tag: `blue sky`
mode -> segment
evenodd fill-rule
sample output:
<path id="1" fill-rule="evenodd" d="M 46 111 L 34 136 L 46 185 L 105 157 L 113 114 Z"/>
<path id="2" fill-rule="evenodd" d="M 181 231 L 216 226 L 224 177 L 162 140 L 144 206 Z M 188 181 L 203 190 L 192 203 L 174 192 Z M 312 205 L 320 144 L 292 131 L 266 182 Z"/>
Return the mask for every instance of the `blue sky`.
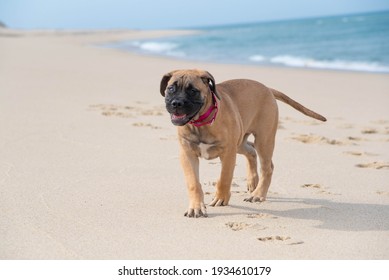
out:
<path id="1" fill-rule="evenodd" d="M 32 28 L 98 29 L 122 28 L 158 29 L 175 28 L 188 28 L 202 26 L 264 21 L 309 17 L 356 13 L 370 11 L 389 10 L 389 0 L 383 0 L 197 0 L 193 1 L 177 0 L 64 0 L 0 0 L 0 20 L 11 28 L 34 29 Z"/>

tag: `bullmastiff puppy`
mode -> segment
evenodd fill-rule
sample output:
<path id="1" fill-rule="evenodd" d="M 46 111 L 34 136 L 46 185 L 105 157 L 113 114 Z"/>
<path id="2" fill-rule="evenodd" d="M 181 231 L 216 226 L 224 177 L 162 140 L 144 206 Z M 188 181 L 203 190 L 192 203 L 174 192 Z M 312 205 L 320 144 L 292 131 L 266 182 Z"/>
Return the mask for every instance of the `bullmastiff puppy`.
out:
<path id="1" fill-rule="evenodd" d="M 241 79 L 229 80 L 215 85 L 215 79 L 209 72 L 201 70 L 176 70 L 164 75 L 160 83 L 160 93 L 165 97 L 166 109 L 170 114 L 172 123 L 178 127 L 178 136 L 180 147 L 180 160 L 185 177 L 189 196 L 189 206 L 184 216 L 191 217 L 207 217 L 206 207 L 204 201 L 204 196 L 199 177 L 199 158 L 212 159 L 219 157 L 221 161 L 221 174 L 216 186 L 216 192 L 210 206 L 223 206 L 228 204 L 231 195 L 230 191 L 237 154 L 243 154 L 247 159 L 247 189 L 252 195 L 244 201 L 251 202 L 264 202 L 270 185 L 274 167 L 272 159 L 278 122 L 278 109 L 276 100 L 280 100 L 306 115 L 324 122 L 326 118 L 308 109 L 284 94 L 253 80 Z M 260 162 L 260 176 L 257 170 L 257 154 Z M 247 141 L 250 135 L 254 136 L 254 142 Z"/>

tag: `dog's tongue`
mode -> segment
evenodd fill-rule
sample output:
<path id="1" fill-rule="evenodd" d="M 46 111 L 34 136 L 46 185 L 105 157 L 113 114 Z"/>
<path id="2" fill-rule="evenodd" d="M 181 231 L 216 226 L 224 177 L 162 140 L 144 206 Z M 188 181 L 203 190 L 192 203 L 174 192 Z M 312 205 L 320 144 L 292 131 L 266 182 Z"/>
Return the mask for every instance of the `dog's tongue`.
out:
<path id="1" fill-rule="evenodd" d="M 186 116 L 186 114 L 180 115 L 172 114 L 172 119 L 175 120 L 184 119 Z"/>

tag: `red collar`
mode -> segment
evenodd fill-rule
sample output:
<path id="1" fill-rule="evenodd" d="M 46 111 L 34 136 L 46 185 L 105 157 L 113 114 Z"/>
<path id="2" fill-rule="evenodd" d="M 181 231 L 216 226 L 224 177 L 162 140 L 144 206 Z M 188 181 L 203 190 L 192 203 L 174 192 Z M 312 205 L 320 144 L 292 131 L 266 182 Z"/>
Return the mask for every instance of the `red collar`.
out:
<path id="1" fill-rule="evenodd" d="M 189 123 L 197 127 L 200 127 L 208 124 L 212 124 L 215 120 L 218 110 L 218 104 L 214 93 L 212 92 L 211 91 L 213 100 L 213 105 L 203 114 L 196 120 L 191 120 Z M 208 121 L 205 121 L 212 113 L 214 111 L 213 117 Z"/>

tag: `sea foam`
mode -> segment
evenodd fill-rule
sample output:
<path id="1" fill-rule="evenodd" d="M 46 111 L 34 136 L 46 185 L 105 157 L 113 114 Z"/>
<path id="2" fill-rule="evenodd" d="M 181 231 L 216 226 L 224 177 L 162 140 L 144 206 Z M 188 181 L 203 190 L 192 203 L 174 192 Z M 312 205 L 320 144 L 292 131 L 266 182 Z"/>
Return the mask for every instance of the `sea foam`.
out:
<path id="1" fill-rule="evenodd" d="M 336 59 L 334 60 L 317 60 L 309 58 L 291 56 L 287 55 L 277 56 L 270 59 L 271 63 L 281 64 L 287 66 L 298 67 L 315 68 L 322 69 L 345 70 L 359 71 L 376 72 L 389 72 L 389 67 L 386 67 L 373 62 L 353 61 L 348 61 Z"/>
<path id="2" fill-rule="evenodd" d="M 151 54 L 166 55 L 170 56 L 183 57 L 186 55 L 183 51 L 177 51 L 179 44 L 177 44 L 170 42 L 145 41 L 141 42 L 142 41 L 134 41 L 136 42 L 132 42 L 132 46 L 143 52 Z"/>

